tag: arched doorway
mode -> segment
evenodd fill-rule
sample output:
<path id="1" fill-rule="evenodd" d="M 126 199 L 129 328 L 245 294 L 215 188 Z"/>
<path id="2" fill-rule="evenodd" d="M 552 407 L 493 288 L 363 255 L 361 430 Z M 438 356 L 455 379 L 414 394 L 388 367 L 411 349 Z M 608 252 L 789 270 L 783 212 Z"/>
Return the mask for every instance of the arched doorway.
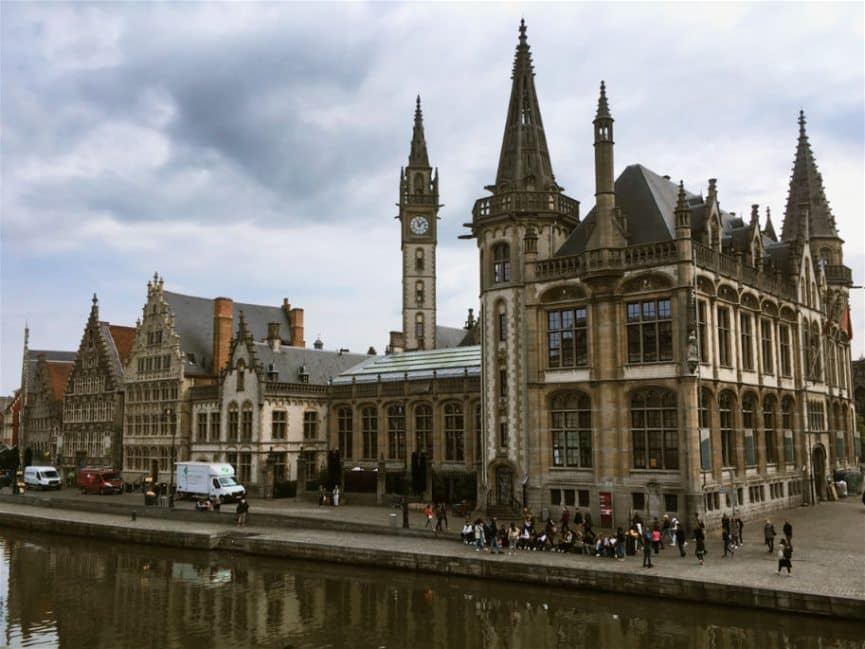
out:
<path id="1" fill-rule="evenodd" d="M 814 487 L 816 492 L 816 499 L 820 501 L 824 500 L 826 495 L 826 455 L 825 450 L 822 445 L 817 445 L 812 451 L 812 460 Z"/>
<path id="2" fill-rule="evenodd" d="M 508 466 L 503 465 L 496 468 L 496 505 L 510 506 L 513 498 L 513 470 Z"/>

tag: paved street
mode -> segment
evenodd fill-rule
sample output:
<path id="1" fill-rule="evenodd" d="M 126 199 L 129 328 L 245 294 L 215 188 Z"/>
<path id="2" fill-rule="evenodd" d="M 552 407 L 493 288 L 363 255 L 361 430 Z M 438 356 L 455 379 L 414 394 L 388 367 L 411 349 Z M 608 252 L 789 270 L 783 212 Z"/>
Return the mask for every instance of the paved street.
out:
<path id="1" fill-rule="evenodd" d="M 499 556 L 480 553 L 458 541 L 457 532 L 463 521 L 452 517 L 450 532 L 436 536 L 431 530 L 428 538 L 390 533 L 389 514 L 396 513 L 401 526 L 401 513 L 393 508 L 363 506 L 319 507 L 313 503 L 299 503 L 292 500 L 251 500 L 250 524 L 245 531 L 265 539 L 311 542 L 339 547 L 375 548 L 395 552 L 423 553 L 440 556 L 475 556 L 480 561 L 526 562 L 553 566 L 577 564 L 597 570 L 642 574 L 654 574 L 734 586 L 738 585 L 859 598 L 865 599 L 865 554 L 862 550 L 865 527 L 865 509 L 859 496 L 852 496 L 843 501 L 799 508 L 771 516 L 780 537 L 785 518 L 793 525 L 794 556 L 792 577 L 778 576 L 776 555 L 768 553 L 762 539 L 763 520 L 746 521 L 744 531 L 745 542 L 733 558 L 724 558 L 719 531 L 710 532 L 705 566 L 699 566 L 693 555 L 693 543 L 689 544 L 687 558 L 680 558 L 675 549 L 664 550 L 653 558 L 655 566 L 651 571 L 641 567 L 642 555 L 629 557 L 623 562 L 597 557 L 568 554 L 528 552 Z M 126 515 L 107 514 L 27 507 L 35 516 L 62 517 L 111 524 L 133 525 L 151 529 L 183 529 L 191 533 L 220 534 L 231 528 L 225 524 L 209 522 L 204 513 L 201 523 L 141 517 L 133 524 Z M 256 512 L 310 519 L 310 526 L 295 525 L 290 529 L 277 526 L 259 527 L 255 525 Z M 108 497 L 84 496 L 65 490 L 62 497 L 95 499 L 141 505 L 141 494 Z M 339 531 L 317 529 L 313 520 L 337 519 L 352 526 Z M 421 512 L 411 512 L 412 529 L 423 529 L 425 520 Z M 23 511 L 23 507 L 2 502 L 0 511 Z M 178 503 L 181 509 L 192 509 L 191 503 Z"/>

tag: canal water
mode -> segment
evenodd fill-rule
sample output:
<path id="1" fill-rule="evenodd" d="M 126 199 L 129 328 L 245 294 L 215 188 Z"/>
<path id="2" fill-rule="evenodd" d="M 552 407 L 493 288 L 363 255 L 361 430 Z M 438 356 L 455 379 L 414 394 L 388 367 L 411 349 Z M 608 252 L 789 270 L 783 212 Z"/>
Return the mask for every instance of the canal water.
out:
<path id="1" fill-rule="evenodd" d="M 548 647 L 575 649 L 617 649 L 627 647 L 720 649 L 865 648 L 865 625 L 797 616 L 562 590 L 495 582 L 234 555 L 127 545 L 58 536 L 47 536 L 0 528 L 0 648 L 32 647 L 170 649 L 188 647 L 200 649 L 291 648 L 349 648 L 534 649 Z"/>

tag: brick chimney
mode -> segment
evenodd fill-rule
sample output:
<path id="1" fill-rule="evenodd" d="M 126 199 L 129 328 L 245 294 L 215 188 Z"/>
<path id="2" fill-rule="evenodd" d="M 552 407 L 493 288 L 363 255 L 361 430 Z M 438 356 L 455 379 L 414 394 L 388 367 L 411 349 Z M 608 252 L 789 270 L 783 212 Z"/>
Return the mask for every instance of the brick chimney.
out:
<path id="1" fill-rule="evenodd" d="M 290 344 L 295 347 L 305 347 L 304 332 L 304 310 L 301 308 L 294 308 L 290 310 L 291 337 Z"/>
<path id="2" fill-rule="evenodd" d="M 214 299 L 213 328 L 213 347 L 212 351 L 213 363 L 213 373 L 218 374 L 227 365 L 233 326 L 233 302 L 230 298 L 218 297 Z"/>
<path id="3" fill-rule="evenodd" d="M 280 322 L 269 322 L 267 326 L 268 327 L 267 336 L 267 342 L 270 348 L 274 351 L 279 351 L 281 346 L 280 329 Z"/>

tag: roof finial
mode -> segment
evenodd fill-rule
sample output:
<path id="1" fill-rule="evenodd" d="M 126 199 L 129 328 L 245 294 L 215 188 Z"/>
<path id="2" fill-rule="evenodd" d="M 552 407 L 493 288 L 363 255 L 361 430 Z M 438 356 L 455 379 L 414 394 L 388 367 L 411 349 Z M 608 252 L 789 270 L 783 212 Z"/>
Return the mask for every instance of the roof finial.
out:
<path id="1" fill-rule="evenodd" d="M 596 118 L 611 118 L 608 103 L 605 86 L 605 83 L 602 79 L 600 86 L 600 92 L 597 111 Z"/>
<path id="2" fill-rule="evenodd" d="M 96 305 L 98 301 L 97 296 L 98 295 L 94 292 L 92 297 L 92 301 L 93 305 Z"/>
<path id="3" fill-rule="evenodd" d="M 524 43 L 527 39 L 526 32 L 527 30 L 525 22 L 524 17 L 521 17 L 520 25 L 519 29 L 520 35 L 519 37 L 520 41 Z"/>
<path id="4" fill-rule="evenodd" d="M 804 110 L 800 109 L 799 114 L 798 123 L 799 125 L 800 135 L 805 135 L 805 130 L 806 120 Z"/>

